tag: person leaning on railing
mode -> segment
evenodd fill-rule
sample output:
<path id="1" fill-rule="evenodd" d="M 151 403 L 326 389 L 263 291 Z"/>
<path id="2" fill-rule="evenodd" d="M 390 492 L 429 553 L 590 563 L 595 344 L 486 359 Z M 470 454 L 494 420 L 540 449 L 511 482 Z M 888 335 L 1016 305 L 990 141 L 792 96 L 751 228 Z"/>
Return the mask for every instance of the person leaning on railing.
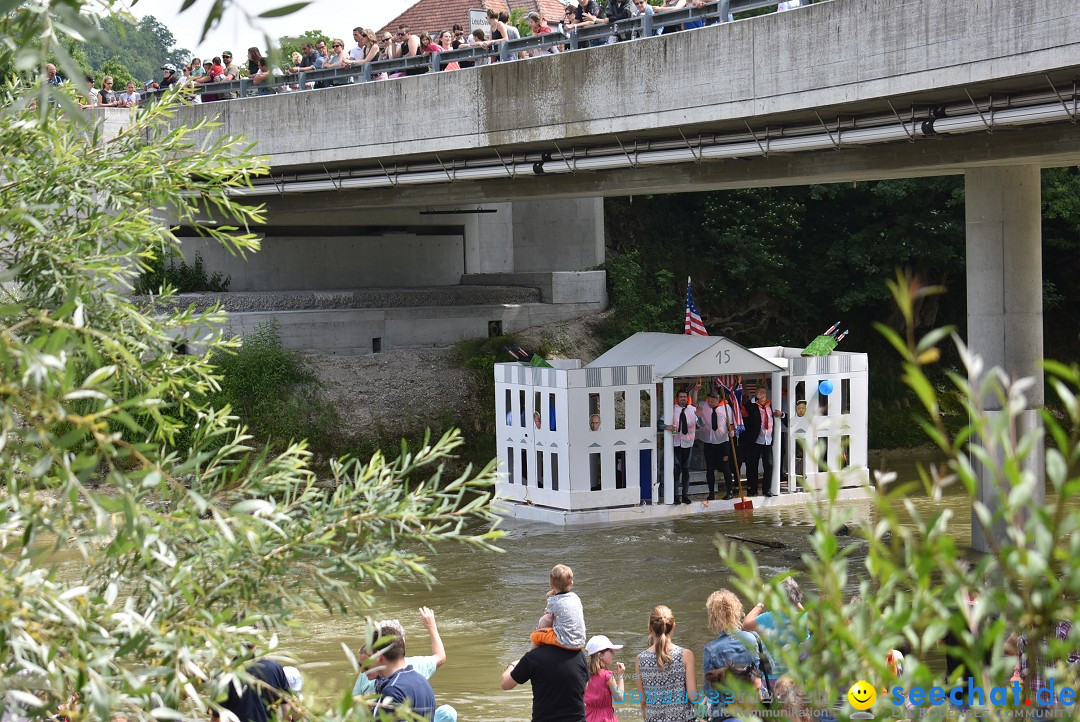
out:
<path id="1" fill-rule="evenodd" d="M 669 12 L 682 9 L 687 5 L 687 0 L 664 0 L 661 6 L 654 7 L 654 13 L 660 13 Z M 683 25 L 669 26 L 662 29 L 659 34 L 670 33 L 683 30 Z"/>
<path id="2" fill-rule="evenodd" d="M 259 61 L 263 54 L 257 47 L 250 47 L 247 52 L 247 60 L 246 64 L 249 78 L 253 76 L 259 71 Z"/>
<path id="3" fill-rule="evenodd" d="M 607 7 L 606 16 L 594 18 L 595 24 L 612 24 L 621 20 L 628 20 L 635 16 L 631 0 L 609 0 Z M 628 31 L 616 34 L 616 40 L 620 42 L 630 40 L 632 34 Z"/>
<path id="4" fill-rule="evenodd" d="M 332 51 L 328 60 L 324 63 L 323 68 L 325 70 L 351 67 L 351 58 L 346 52 L 343 39 L 335 38 L 331 42 Z M 350 82 L 348 78 L 338 78 L 330 81 L 330 86 L 335 86 L 346 85 Z"/>
<path id="5" fill-rule="evenodd" d="M 275 92 L 272 88 L 273 80 L 273 75 L 270 69 L 266 58 L 260 55 L 256 62 L 257 66 L 256 72 L 251 75 L 251 81 L 257 88 L 257 95 L 270 95 Z"/>
<path id="6" fill-rule="evenodd" d="M 552 28 L 548 25 L 546 20 L 538 13 L 534 11 L 529 13 L 526 18 L 533 36 L 539 36 L 552 33 Z M 559 49 L 557 45 L 553 45 L 546 48 L 535 48 L 528 53 L 533 57 L 537 57 L 543 54 L 549 54 L 558 53 Z"/>
<path id="7" fill-rule="evenodd" d="M 382 59 L 382 48 L 376 38 L 374 31 L 370 29 L 365 29 L 362 34 L 358 42 L 362 53 L 359 58 L 354 58 L 352 64 L 354 66 L 362 65 L 368 63 L 377 61 Z"/>

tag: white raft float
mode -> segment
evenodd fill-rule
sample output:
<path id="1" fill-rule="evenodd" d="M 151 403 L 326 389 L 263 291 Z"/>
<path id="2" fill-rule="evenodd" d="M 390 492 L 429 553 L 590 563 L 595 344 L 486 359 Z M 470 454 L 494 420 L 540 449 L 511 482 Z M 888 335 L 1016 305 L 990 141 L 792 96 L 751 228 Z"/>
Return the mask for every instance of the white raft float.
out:
<path id="1" fill-rule="evenodd" d="M 706 482 L 700 440 L 691 455 L 691 505 L 676 504 L 672 434 L 664 429 L 674 421 L 675 390 L 700 378 L 707 387 L 716 377 L 736 375 L 745 380 L 769 378 L 773 407 L 783 412 L 771 450 L 773 475 L 764 482 L 775 496 L 751 498 L 758 510 L 817 501 L 831 472 L 840 480 L 840 499 L 862 499 L 868 492 L 869 471 L 867 465 L 868 367 L 867 354 L 835 351 L 824 357 L 802 357 L 800 349 L 784 347 L 746 348 L 728 338 L 638 332 L 583 368 L 579 360 L 550 360 L 551 369 L 515 362 L 495 364 L 498 476 L 496 491 L 498 511 L 509 518 L 564 525 L 601 524 L 733 511 L 738 498 L 722 502 L 723 476 L 717 473 L 717 500 L 705 501 Z M 599 414 L 599 429 L 592 431 L 589 418 Z M 805 400 L 805 412 L 800 416 L 795 402 Z"/>

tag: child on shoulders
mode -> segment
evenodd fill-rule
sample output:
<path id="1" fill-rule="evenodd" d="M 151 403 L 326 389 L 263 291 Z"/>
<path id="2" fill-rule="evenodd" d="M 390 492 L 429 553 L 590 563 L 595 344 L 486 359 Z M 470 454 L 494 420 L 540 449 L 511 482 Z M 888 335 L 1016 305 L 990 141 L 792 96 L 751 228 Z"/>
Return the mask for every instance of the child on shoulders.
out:
<path id="1" fill-rule="evenodd" d="M 585 628 L 582 603 L 577 594 L 571 591 L 574 584 L 572 571 L 567 565 L 557 564 L 552 569 L 549 576 L 549 588 L 545 613 L 540 619 L 537 628 L 531 635 L 533 647 L 546 644 L 573 650 L 583 649 L 586 641 Z"/>

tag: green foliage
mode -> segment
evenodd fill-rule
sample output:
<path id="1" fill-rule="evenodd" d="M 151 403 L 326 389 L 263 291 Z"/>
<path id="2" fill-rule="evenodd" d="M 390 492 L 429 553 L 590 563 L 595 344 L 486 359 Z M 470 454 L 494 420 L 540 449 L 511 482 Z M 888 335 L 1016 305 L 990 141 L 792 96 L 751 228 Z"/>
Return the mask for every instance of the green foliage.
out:
<path id="1" fill-rule="evenodd" d="M 175 47 L 175 39 L 170 30 L 153 16 L 146 16 L 136 23 L 119 13 L 101 19 L 101 37 L 99 41 L 86 43 L 83 48 L 89 66 L 98 73 L 111 74 L 117 79 L 118 88 L 124 87 L 117 76 L 117 68 L 122 66 L 125 79 L 133 79 L 141 90 L 145 81 L 159 79 L 161 75 L 160 67 L 167 62 L 180 66 L 186 61 L 190 54 L 187 50 Z"/>
<path id="2" fill-rule="evenodd" d="M 243 336 L 239 349 L 221 349 L 211 358 L 220 376 L 220 390 L 207 399 L 213 407 L 224 408 L 227 404 L 250 428 L 256 438 L 268 444 L 273 451 L 284 451 L 294 442 L 307 439 L 315 452 L 335 448 L 340 420 L 334 406 L 321 396 L 318 380 L 300 355 L 283 348 L 276 320 L 259 325 L 252 333 Z"/>
<path id="3" fill-rule="evenodd" d="M 208 276 L 204 267 L 201 254 L 197 253 L 190 266 L 180 254 L 172 254 L 167 257 L 155 258 L 143 271 L 136 285 L 136 292 L 142 294 L 155 294 L 166 284 L 178 293 L 205 292 L 227 292 L 231 281 L 231 276 L 223 276 L 218 270 Z"/>
<path id="4" fill-rule="evenodd" d="M 766 607 L 789 613 L 804 644 L 769 648 L 788 665 L 794 685 L 806 694 L 841 700 L 852 683 L 863 678 L 876 688 L 942 686 L 941 652 L 946 651 L 963 662 L 966 671 L 945 682 L 946 690 L 969 675 L 985 690 L 1007 683 L 1017 662 L 1009 634 L 1027 638 L 1023 696 L 1033 698 L 1032 677 L 1037 671 L 1054 680 L 1056 690 L 1076 686 L 1080 669 L 1066 661 L 1078 646 L 1075 625 L 1069 640 L 1056 640 L 1054 630 L 1059 621 L 1077 621 L 1080 592 L 1080 393 L 1080 366 L 1047 362 L 1047 376 L 1063 413 L 1041 413 L 1045 431 L 1020 423 L 1032 389 L 1032 379 L 1014 379 L 1001 369 L 987 369 L 953 336 L 964 369 L 948 375 L 948 400 L 937 391 L 927 371 L 939 362 L 938 345 L 949 338 L 950 328 L 935 329 L 920 337 L 915 331 L 919 302 L 940 291 L 903 274 L 890 285 L 904 321 L 901 330 L 879 326 L 889 344 L 898 352 L 913 404 L 925 415 L 924 434 L 946 461 L 920 471 L 919 482 L 896 484 L 894 475 L 879 478 L 868 521 L 859 521 L 849 505 L 837 503 L 838 485 L 831 480 L 826 501 L 819 505 L 811 541 L 813 554 L 803 555 L 809 584 L 819 591 L 804 601 L 805 613 L 792 609 L 778 586 L 785 573 L 766 580 L 751 553 L 732 543 L 718 543 L 721 557 L 734 575 L 731 583 L 744 598 L 765 598 Z M 990 553 L 975 556 L 964 548 L 966 518 L 955 519 L 946 505 L 921 514 L 907 498 L 920 487 L 934 501 L 957 492 L 973 504 L 973 522 L 993 531 Z M 897 681 L 885 664 L 890 649 L 906 647 L 903 677 Z M 1014 710 L 981 705 L 975 711 L 981 719 L 1011 719 Z M 949 430 L 945 418 L 955 403 L 966 420 L 955 433 Z M 834 534 L 845 525 L 863 542 L 843 546 Z M 874 714 L 904 713 L 879 694 Z M 985 470 L 987 496 L 980 497 L 976 468 Z M 861 600 L 846 599 L 843 590 L 855 583 Z M 1045 476 L 1036 472 L 1045 453 Z M 1035 502 L 1045 484 L 1047 500 Z M 1002 411 L 985 411 L 988 400 Z M 841 720 L 853 710 L 844 703 Z M 1039 655 L 1044 668 L 1036 670 Z"/>
<path id="5" fill-rule="evenodd" d="M 122 92 L 128 82 L 134 81 L 137 88 L 142 88 L 141 83 L 132 74 L 120 61 L 118 57 L 114 56 L 103 64 L 100 71 L 101 78 L 97 78 L 99 88 L 101 87 L 102 79 L 106 76 L 112 76 L 114 81 L 113 89 L 118 93 Z"/>
<path id="6" fill-rule="evenodd" d="M 312 29 L 295 36 L 283 36 L 278 39 L 278 46 L 280 50 L 280 62 L 287 66 L 291 66 L 290 56 L 294 51 L 303 54 L 302 46 L 306 43 L 311 43 L 313 47 L 320 41 L 330 44 L 331 38 L 320 30 Z"/>
<path id="7" fill-rule="evenodd" d="M 481 339 L 462 340 L 457 346 L 459 364 L 468 371 L 473 378 L 476 399 L 495 399 L 494 367 L 496 363 L 513 360 L 503 349 L 518 342 L 512 334 Z M 474 455 L 480 458 L 492 458 L 496 455 L 495 442 L 495 420 L 489 405 L 472 409 L 462 409 L 458 421 L 460 428 L 468 429 L 473 433 L 470 442 Z"/>
<path id="8" fill-rule="evenodd" d="M 671 272 L 666 270 L 649 271 L 643 263 L 641 251 L 631 249 L 608 260 L 602 267 L 607 271 L 609 306 L 613 312 L 598 330 L 605 345 L 613 346 L 637 331 L 652 331 L 677 332 L 676 326 L 681 326 L 682 318 Z"/>
<path id="9" fill-rule="evenodd" d="M 532 32 L 527 20 L 527 12 L 522 7 L 516 7 L 510 9 L 508 25 L 512 25 L 518 30 L 521 37 L 526 37 L 531 36 Z"/>
<path id="10" fill-rule="evenodd" d="M 919 330 L 949 323 L 963 329 L 966 322 L 965 249 L 962 177 L 945 177 L 792 188 L 772 188 L 605 200 L 610 255 L 613 259 L 634 250 L 634 263 L 608 262 L 611 304 L 616 309 L 605 341 L 612 344 L 636 330 L 681 328 L 683 279 L 692 275 L 695 301 L 711 335 L 727 335 L 748 346 L 775 344 L 802 346 L 838 318 L 851 332 L 843 347 L 871 355 L 871 443 L 878 448 L 906 446 L 919 442 L 918 411 L 905 406 L 899 368 L 872 325 L 881 320 L 896 330 L 902 325 L 884 288 L 894 268 L 903 268 L 926 284 L 948 284 L 950 293 L 917 298 L 913 317 Z M 1080 294 L 1080 170 L 1064 167 L 1043 171 L 1045 308 L 1055 311 L 1045 334 L 1047 352 L 1063 358 L 1075 357 L 1080 336 L 1080 312 L 1066 301 Z M 929 370 L 936 389 L 948 386 L 944 370 Z M 954 350 L 945 348 L 943 369 L 960 364 Z M 660 299 L 669 307 L 653 316 Z M 640 305 L 642 318 L 630 317 Z"/>
<path id="11" fill-rule="evenodd" d="M 246 140 L 225 135 L 211 141 L 209 121 L 174 125 L 175 105 L 165 102 L 142 109 L 114 138 L 87 132 L 85 113 L 63 113 L 47 102 L 27 110 L 32 97 L 61 98 L 48 88 L 34 88 L 31 96 L 2 99 L 0 140 L 6 156 L 0 192 L 0 451 L 0 547 L 0 642 L 8 655 L 0 669 L 6 713 L 18 714 L 16 702 L 52 710 L 77 694 L 85 719 L 178 719 L 203 715 L 215 706 L 251 659 L 277 647 L 276 631 L 312 609 L 360 616 L 373 603 L 373 591 L 397 580 L 432 581 L 426 558 L 436 541 L 455 540 L 488 549 L 496 533 L 484 530 L 493 517 L 487 505 L 494 469 L 447 478 L 443 466 L 462 444 L 455 432 L 392 461 L 377 453 L 369 462 L 346 458 L 330 465 L 331 491 L 317 485 L 306 443 L 258 451 L 229 409 L 208 402 L 219 389 L 241 404 L 272 402 L 256 397 L 296 378 L 297 371 L 266 345 L 250 344 L 248 352 L 271 367 L 222 373 L 214 361 L 237 344 L 217 332 L 227 320 L 220 310 L 142 308 L 127 292 L 150 265 L 180 250 L 172 228 L 218 219 L 203 232 L 235 253 L 255 252 L 259 241 L 249 228 L 263 221 L 263 210 L 240 205 L 231 193 L 267 170 Z M 0 18 L 0 40 L 61 55 L 47 12 Z M 296 714 L 310 721 L 369 718 L 364 707 L 317 710 L 298 704 Z M 202 352 L 194 356 L 175 353 L 175 339 L 197 339 Z M 51 5 L 59 13 L 82 7 L 76 0 L 58 0 Z M 47 548 L 75 561 L 62 573 Z M 149 209 L 169 209 L 169 219 L 157 218 Z M 167 304 L 175 292 L 166 285 L 161 296 Z"/>

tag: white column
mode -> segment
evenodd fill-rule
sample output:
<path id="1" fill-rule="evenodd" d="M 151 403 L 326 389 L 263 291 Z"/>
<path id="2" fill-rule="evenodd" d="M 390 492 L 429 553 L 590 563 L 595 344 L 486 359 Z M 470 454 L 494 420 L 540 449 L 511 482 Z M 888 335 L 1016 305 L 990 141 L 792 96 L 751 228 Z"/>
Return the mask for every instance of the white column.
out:
<path id="1" fill-rule="evenodd" d="M 984 368 L 1001 367 L 1012 377 L 1033 376 L 1036 382 L 1028 392 L 1029 409 L 1021 416 L 1019 433 L 1041 425 L 1039 410 L 1043 405 L 1043 374 L 1040 364 L 1043 358 L 1042 280 L 1041 261 L 1041 174 L 1038 166 L 972 168 L 965 172 L 967 276 L 968 342 L 971 350 L 983 358 Z M 978 498 L 992 510 L 999 506 L 1000 492 L 987 470 L 979 468 L 980 480 Z M 972 545 L 978 551 L 990 551 L 989 539 L 1004 536 L 1003 528 L 984 529 L 972 514 Z M 1044 456 L 1040 453 L 1029 460 L 1029 468 L 1040 480 L 1044 479 Z M 1000 402 L 990 394 L 982 403 L 992 412 L 1001 410 Z M 1045 496 L 1041 483 L 1031 504 L 1041 504 Z"/>
<path id="2" fill-rule="evenodd" d="M 772 460 L 772 478 L 767 481 L 771 494 L 779 495 L 780 485 L 782 450 L 781 445 L 781 437 L 787 435 L 781 433 L 782 424 L 780 418 L 774 418 L 774 428 L 773 442 L 771 446 Z M 772 389 L 774 390 L 773 409 L 786 413 L 786 409 L 777 406 L 778 401 L 782 407 L 787 405 L 787 399 L 782 394 L 782 373 L 774 372 L 771 376 Z M 763 479 L 763 485 L 767 482 Z"/>
<path id="3" fill-rule="evenodd" d="M 674 467 L 673 433 L 665 428 L 673 424 L 673 379 L 666 377 L 663 381 L 663 392 L 661 402 L 663 406 L 663 417 L 665 429 L 664 434 L 664 452 L 663 477 L 664 498 L 662 503 L 673 504 L 675 499 L 674 487 L 675 483 L 673 471 Z"/>

